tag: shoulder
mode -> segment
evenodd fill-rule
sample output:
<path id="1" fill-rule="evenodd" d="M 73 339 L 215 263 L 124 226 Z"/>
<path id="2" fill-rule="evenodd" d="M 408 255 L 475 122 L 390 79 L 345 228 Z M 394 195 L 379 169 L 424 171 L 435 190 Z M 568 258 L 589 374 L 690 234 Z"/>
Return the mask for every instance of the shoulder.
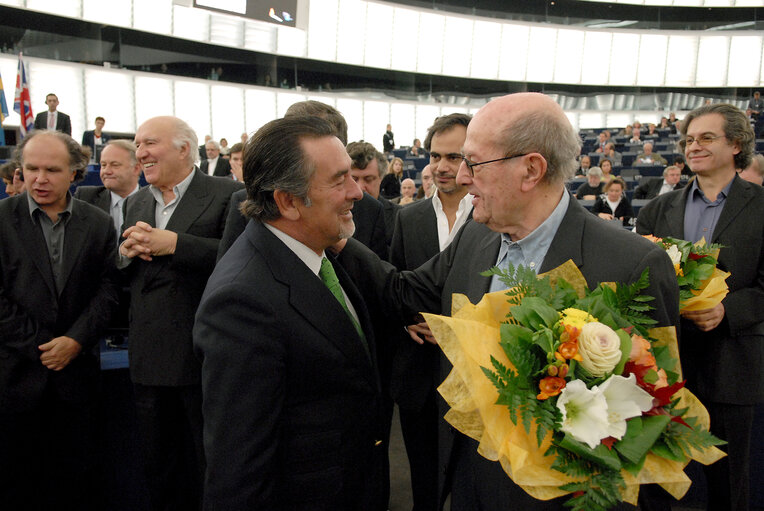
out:
<path id="1" fill-rule="evenodd" d="M 87 200 L 84 198 L 90 198 L 95 196 L 107 190 L 104 186 L 78 186 L 75 191 L 74 197 L 83 200 Z"/>
<path id="2" fill-rule="evenodd" d="M 400 210 L 399 215 L 400 219 L 405 219 L 421 215 L 429 211 L 433 211 L 434 212 L 432 204 L 432 198 L 416 201 L 407 205 Z"/>
<path id="3" fill-rule="evenodd" d="M 113 228 L 111 216 L 99 208 L 79 198 L 72 198 L 73 203 L 72 216 L 76 216 L 89 222 L 99 223 L 104 225 L 109 229 Z"/>

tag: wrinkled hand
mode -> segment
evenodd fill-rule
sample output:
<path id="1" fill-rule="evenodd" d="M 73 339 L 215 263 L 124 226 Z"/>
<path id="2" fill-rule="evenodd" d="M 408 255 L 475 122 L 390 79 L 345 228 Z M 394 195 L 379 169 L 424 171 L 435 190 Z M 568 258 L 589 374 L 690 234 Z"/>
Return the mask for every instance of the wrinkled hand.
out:
<path id="1" fill-rule="evenodd" d="M 407 326 L 407 330 L 411 338 L 418 344 L 423 345 L 425 341 L 432 344 L 437 345 L 437 342 L 432 333 L 426 322 L 422 322 L 417 324 Z"/>
<path id="2" fill-rule="evenodd" d="M 724 305 L 721 302 L 712 308 L 698 311 L 688 311 L 682 312 L 682 316 L 694 322 L 697 327 L 702 331 L 706 332 L 712 330 L 718 326 L 724 317 L 725 311 Z"/>
<path id="3" fill-rule="evenodd" d="M 161 256 L 174 254 L 176 247 L 178 238 L 177 233 L 167 230 L 155 228 L 145 222 L 139 221 L 133 226 L 125 230 L 123 237 L 127 240 L 120 245 L 120 254 L 129 258 L 138 257 L 149 262 L 154 256 Z"/>
<path id="4" fill-rule="evenodd" d="M 598 213 L 598 215 L 599 217 L 607 220 L 611 220 L 613 219 L 613 215 L 612 214 L 602 213 Z"/>
<path id="5" fill-rule="evenodd" d="M 59 371 L 66 367 L 82 350 L 82 345 L 72 338 L 66 336 L 62 336 L 53 339 L 47 343 L 43 344 L 38 347 L 42 352 L 40 359 L 43 365 L 47 368 L 54 371 Z"/>

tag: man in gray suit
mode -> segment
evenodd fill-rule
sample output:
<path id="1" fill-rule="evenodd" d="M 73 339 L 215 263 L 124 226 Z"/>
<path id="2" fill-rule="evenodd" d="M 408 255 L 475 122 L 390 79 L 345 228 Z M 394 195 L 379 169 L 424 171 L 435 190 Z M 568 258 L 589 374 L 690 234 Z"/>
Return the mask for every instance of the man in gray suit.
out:
<path id="1" fill-rule="evenodd" d="M 450 314 L 452 293 L 465 293 L 474 304 L 487 292 L 505 289 L 497 278 L 482 276 L 481 272 L 493 266 L 522 265 L 543 273 L 571 259 L 577 265 L 592 288 L 605 281 L 634 282 L 647 267 L 650 271 L 650 285 L 646 292 L 654 298 L 652 316 L 662 327 L 678 323 L 678 290 L 672 264 L 663 250 L 644 239 L 610 225 L 587 212 L 565 189 L 565 183 L 576 172 L 576 157 L 580 152 L 580 140 L 561 108 L 550 98 L 540 94 L 525 93 L 511 95 L 491 101 L 478 112 L 469 125 L 463 151 L 465 156 L 456 179 L 473 195 L 473 221 L 465 224 L 448 247 L 415 271 L 396 272 L 395 268 L 380 261 L 353 240 L 348 240 L 340 255 L 340 261 L 359 285 L 370 307 L 382 307 L 397 313 L 401 321 L 410 321 L 420 310 Z M 498 463 L 489 461 L 477 454 L 477 442 L 452 429 L 441 419 L 439 430 L 439 502 L 441 506 L 450 491 L 453 510 L 560 509 L 560 501 L 535 501 L 508 478 Z M 451 369 L 444 357 L 440 366 L 441 382 Z M 448 407 L 439 399 L 441 417 Z"/>
<path id="2" fill-rule="evenodd" d="M 207 176 L 194 166 L 197 144 L 196 134 L 186 123 L 176 117 L 155 117 L 143 123 L 135 134 L 136 154 L 149 185 L 127 199 L 119 265 L 125 268 L 131 289 L 129 340 L 129 357 L 131 378 L 134 384 L 138 422 L 143 442 L 144 460 L 152 509 L 197 509 L 200 503 L 204 464 L 202 443 L 201 390 L 201 366 L 192 351 L 192 331 L 193 319 L 207 280 L 213 269 L 231 195 L 243 185 L 230 179 Z"/>

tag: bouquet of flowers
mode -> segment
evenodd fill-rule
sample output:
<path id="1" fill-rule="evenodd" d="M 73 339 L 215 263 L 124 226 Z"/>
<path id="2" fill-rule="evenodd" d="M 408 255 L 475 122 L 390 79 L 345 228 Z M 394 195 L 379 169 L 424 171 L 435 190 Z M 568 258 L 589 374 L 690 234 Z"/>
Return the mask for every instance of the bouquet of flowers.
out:
<path id="1" fill-rule="evenodd" d="M 728 292 L 728 288 L 725 280 L 730 274 L 716 268 L 721 245 L 715 244 L 708 245 L 704 238 L 694 244 L 688 241 L 669 237 L 663 238 L 658 238 L 652 235 L 643 236 L 661 246 L 668 254 L 674 265 L 680 290 L 680 311 L 693 311 L 709 309 L 721 302 Z"/>
<path id="2" fill-rule="evenodd" d="M 639 484 L 658 483 L 679 499 L 691 485 L 682 468 L 692 459 L 708 464 L 725 455 L 713 446 L 723 443 L 708 432 L 708 413 L 684 387 L 673 328 L 647 330 L 654 322 L 646 315 L 652 298 L 639 293 L 648 286 L 647 270 L 635 284 L 602 285 L 590 292 L 582 275 L 571 261 L 541 278 L 530 269 L 510 267 L 507 273 L 492 269 L 509 286 L 509 292 L 489 293 L 475 306 L 463 296 L 455 294 L 452 318 L 426 314 L 427 322 L 454 368 L 439 390 L 451 407 L 445 418 L 455 427 L 480 443 L 479 452 L 488 459 L 499 461 L 507 474 L 531 495 L 542 500 L 573 493 L 568 505 L 575 510 L 607 510 L 623 500 L 636 504 Z"/>

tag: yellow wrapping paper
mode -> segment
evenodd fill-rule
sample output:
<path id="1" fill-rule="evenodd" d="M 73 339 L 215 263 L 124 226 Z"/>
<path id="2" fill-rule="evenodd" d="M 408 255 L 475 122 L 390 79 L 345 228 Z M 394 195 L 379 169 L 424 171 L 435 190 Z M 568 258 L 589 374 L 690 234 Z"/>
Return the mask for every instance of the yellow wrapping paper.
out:
<path id="1" fill-rule="evenodd" d="M 704 281 L 700 290 L 692 292 L 694 296 L 685 300 L 680 311 L 698 311 L 712 308 L 721 302 L 728 293 L 728 287 L 725 281 L 730 274 L 714 267 L 714 272 L 708 280 Z"/>
<path id="2" fill-rule="evenodd" d="M 550 468 L 554 458 L 544 456 L 551 439 L 551 434 L 538 447 L 533 427 L 528 434 L 521 423 L 514 425 L 505 406 L 495 404 L 498 396 L 496 389 L 484 374 L 481 367 L 492 368 L 491 357 L 510 367 L 510 363 L 500 345 L 500 323 L 505 321 L 509 306 L 505 292 L 487 293 L 477 305 L 471 304 L 465 295 L 453 294 L 452 317 L 428 314 L 424 316 L 440 347 L 453 365 L 452 371 L 438 389 L 450 407 L 445 418 L 456 429 L 479 442 L 478 452 L 487 459 L 499 462 L 510 478 L 530 495 L 543 501 L 566 495 L 559 486 L 571 481 L 570 477 Z M 676 498 L 681 498 L 689 489 L 691 481 L 682 470 L 687 465 L 649 454 L 638 477 L 622 471 L 627 487 L 623 494 L 624 501 L 636 504 L 640 484 L 658 483 Z M 709 420 L 707 411 L 695 396 L 684 388 L 677 395 L 681 397 L 681 406 L 689 407 L 688 416 L 698 417 L 701 424 L 708 428 Z M 563 275 L 582 295 L 586 284 L 583 277 L 571 261 L 549 273 L 553 280 Z M 673 328 L 661 328 L 650 332 L 661 344 L 667 344 L 678 361 L 678 348 Z M 692 458 L 704 464 L 711 464 L 726 454 L 716 448 L 709 448 L 701 452 L 693 451 Z"/>

